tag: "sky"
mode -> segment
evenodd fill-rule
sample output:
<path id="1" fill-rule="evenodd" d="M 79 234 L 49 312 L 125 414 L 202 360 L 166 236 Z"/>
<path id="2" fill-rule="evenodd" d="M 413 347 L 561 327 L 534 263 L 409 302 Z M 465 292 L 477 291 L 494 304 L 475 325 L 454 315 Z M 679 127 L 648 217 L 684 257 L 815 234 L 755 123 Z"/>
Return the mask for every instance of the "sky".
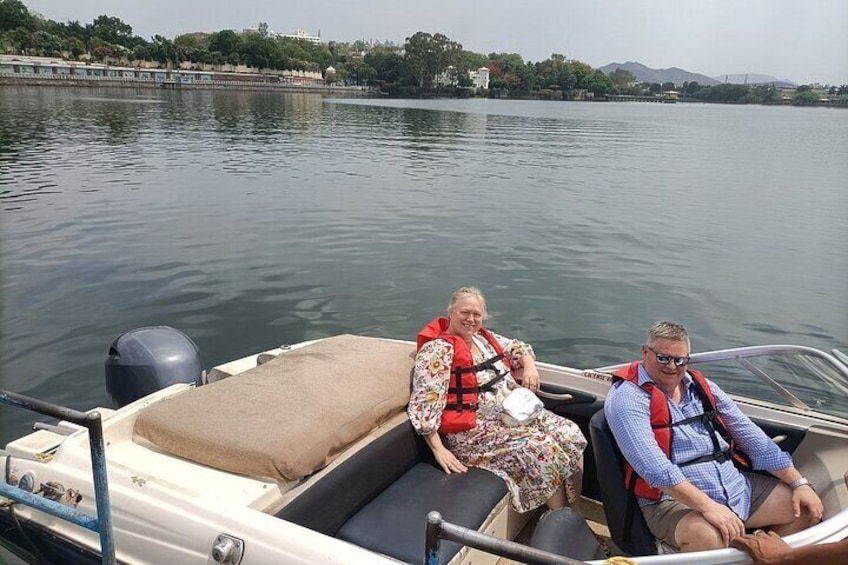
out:
<path id="1" fill-rule="evenodd" d="M 132 27 L 134 33 L 148 40 L 156 34 L 171 38 L 188 32 L 252 28 L 265 21 L 271 31 L 289 34 L 300 28 L 327 41 L 351 42 L 358 39 L 401 43 L 418 31 L 443 34 L 472 52 L 487 54 L 493 52 L 519 53 L 526 61 L 542 61 L 555 52 L 598 68 L 609 63 L 634 61 L 656 69 L 675 67 L 709 76 L 753 73 L 764 74 L 798 83 L 848 84 L 848 0 L 308 0 L 21 0 L 30 9 L 51 20 L 90 23 L 100 15 L 116 16 Z"/>

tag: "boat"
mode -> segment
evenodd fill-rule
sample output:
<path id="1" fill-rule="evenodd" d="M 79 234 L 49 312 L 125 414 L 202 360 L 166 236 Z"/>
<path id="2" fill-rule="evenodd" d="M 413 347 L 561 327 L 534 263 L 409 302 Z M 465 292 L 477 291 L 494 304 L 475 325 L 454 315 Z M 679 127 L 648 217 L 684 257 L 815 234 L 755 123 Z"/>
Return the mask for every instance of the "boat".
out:
<path id="1" fill-rule="evenodd" d="M 479 468 L 450 476 L 438 470 L 404 414 L 415 347 L 413 342 L 353 335 L 340 335 L 274 348 L 204 370 L 195 343 L 176 329 L 160 326 L 135 329 L 114 340 L 105 361 L 107 391 L 114 405 L 81 412 L 8 391 L 0 391 L 1 403 L 51 417 L 57 423 L 35 422 L 33 432 L 9 442 L 3 451 L 4 481 L 0 482 L 0 544 L 27 563 L 278 564 L 515 563 L 602 563 L 610 547 L 641 565 L 749 563 L 749 556 L 733 548 L 685 554 L 671 552 L 656 543 L 638 519 L 626 525 L 622 516 L 627 499 L 615 446 L 603 419 L 603 402 L 610 385 L 610 373 L 626 363 L 586 370 L 538 362 L 543 385 L 538 393 L 547 408 L 578 423 L 590 441 L 585 460 L 584 500 L 601 504 L 611 543 L 604 549 L 581 516 L 569 510 L 520 514 L 511 509 L 502 480 Z M 736 348 L 692 354 L 691 363 L 722 384 L 746 413 L 792 456 L 824 502 L 825 520 L 784 540 L 792 547 L 833 542 L 848 538 L 848 358 L 836 349 L 830 353 L 803 346 L 775 345 Z"/>

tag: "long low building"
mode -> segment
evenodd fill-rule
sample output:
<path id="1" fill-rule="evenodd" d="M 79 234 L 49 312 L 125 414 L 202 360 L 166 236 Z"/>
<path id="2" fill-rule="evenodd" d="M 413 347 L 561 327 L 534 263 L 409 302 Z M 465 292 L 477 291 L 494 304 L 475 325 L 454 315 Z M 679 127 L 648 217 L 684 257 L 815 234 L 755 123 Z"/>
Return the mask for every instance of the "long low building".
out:
<path id="1" fill-rule="evenodd" d="M 309 86 L 318 86 L 323 84 L 320 73 L 310 73 L 316 76 L 302 76 L 306 74 L 286 71 L 259 73 L 243 73 L 180 69 L 169 69 L 119 66 L 81 61 L 70 61 L 41 57 L 31 57 L 12 55 L 0 55 L 0 76 L 52 80 L 89 80 L 93 81 L 106 80 L 184 85 L 221 83 L 232 85 L 237 82 Z"/>

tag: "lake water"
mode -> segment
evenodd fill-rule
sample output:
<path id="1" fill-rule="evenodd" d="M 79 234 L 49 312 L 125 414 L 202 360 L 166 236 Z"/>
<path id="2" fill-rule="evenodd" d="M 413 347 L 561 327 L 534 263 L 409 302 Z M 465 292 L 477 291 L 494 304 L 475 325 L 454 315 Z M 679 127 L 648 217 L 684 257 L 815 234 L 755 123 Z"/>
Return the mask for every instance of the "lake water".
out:
<path id="1" fill-rule="evenodd" d="M 542 360 L 583 368 L 634 359 L 648 324 L 659 318 L 678 320 L 691 329 L 694 351 L 766 343 L 791 343 L 848 350 L 848 112 L 835 109 L 714 105 L 467 100 L 327 100 L 318 95 L 251 92 L 28 88 L 2 87 L 0 91 L 0 322 L 0 387 L 79 409 L 107 403 L 102 366 L 110 341 L 127 330 L 148 325 L 169 325 L 184 331 L 200 346 L 205 367 L 283 344 L 345 332 L 410 339 L 424 322 L 443 311 L 451 292 L 463 284 L 477 284 L 488 294 L 492 329 L 530 341 Z M 25 431 L 33 417 L 4 408 L 0 444 Z"/>

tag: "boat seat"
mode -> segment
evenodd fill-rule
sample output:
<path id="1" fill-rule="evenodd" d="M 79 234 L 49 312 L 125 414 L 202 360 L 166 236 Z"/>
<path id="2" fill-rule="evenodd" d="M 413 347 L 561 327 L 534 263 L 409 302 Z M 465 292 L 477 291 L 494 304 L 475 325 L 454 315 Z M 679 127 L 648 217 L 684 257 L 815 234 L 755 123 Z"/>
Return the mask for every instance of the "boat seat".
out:
<path id="1" fill-rule="evenodd" d="M 427 461 L 432 461 L 429 449 L 408 420 L 404 420 L 335 468 L 276 513 L 277 517 L 395 558 L 405 562 L 420 563 L 424 556 L 426 516 L 431 510 L 439 511 L 446 520 L 475 530 L 479 529 L 508 491 L 502 479 L 484 470 L 472 468 L 467 473 L 448 475 Z M 460 550 L 461 545 L 446 542 L 441 545 L 440 562 L 446 563 Z"/>
<path id="2" fill-rule="evenodd" d="M 539 519 L 535 528 L 529 546 L 580 561 L 588 561 L 605 559 L 606 555 L 595 536 L 583 517 L 571 508 L 563 508 L 547 512 Z"/>
<path id="3" fill-rule="evenodd" d="M 470 468 L 467 472 L 449 475 L 428 463 L 418 463 L 343 525 L 336 537 L 410 563 L 421 563 L 424 557 L 426 516 L 433 510 L 438 511 L 446 521 L 475 530 L 482 525 L 491 512 L 508 492 L 503 480 L 491 473 L 477 468 Z M 439 564 L 447 563 L 462 548 L 461 544 L 444 541 L 440 547 Z"/>
<path id="4" fill-rule="evenodd" d="M 639 507 L 635 496 L 625 487 L 624 472 L 624 458 L 619 449 L 607 421 L 603 410 L 599 410 L 590 418 L 589 431 L 593 448 L 598 480 L 605 514 L 612 539 L 620 549 L 630 555 L 657 555 L 656 540 L 650 531 Z M 626 524 L 627 510 L 632 503 L 631 524 Z"/>

